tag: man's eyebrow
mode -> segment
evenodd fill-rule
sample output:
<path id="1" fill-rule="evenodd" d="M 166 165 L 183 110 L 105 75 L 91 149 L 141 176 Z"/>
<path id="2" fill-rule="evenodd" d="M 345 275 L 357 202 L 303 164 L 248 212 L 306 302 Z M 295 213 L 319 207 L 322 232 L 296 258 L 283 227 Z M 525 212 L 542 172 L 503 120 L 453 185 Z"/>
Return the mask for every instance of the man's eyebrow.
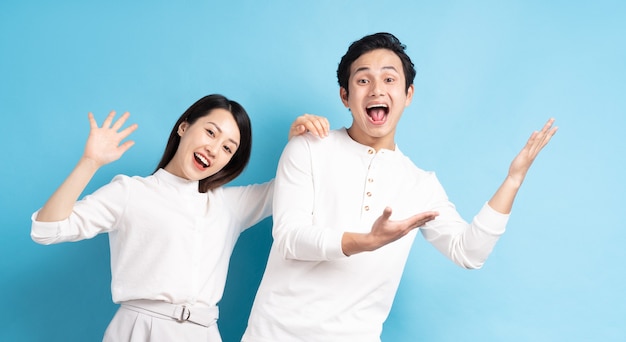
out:
<path id="1" fill-rule="evenodd" d="M 366 66 L 358 68 L 354 71 L 355 74 L 360 72 L 363 71 L 367 71 L 371 69 L 370 67 Z M 382 70 L 392 70 L 396 72 L 398 72 L 396 68 L 393 66 L 385 66 L 380 69 Z"/>
<path id="2" fill-rule="evenodd" d="M 386 66 L 381 69 L 386 70 L 392 70 L 396 72 L 398 72 L 398 70 L 393 66 Z"/>
<path id="3" fill-rule="evenodd" d="M 222 132 L 222 131 L 221 127 L 214 122 L 210 121 L 209 120 L 208 124 L 212 124 L 221 134 Z M 237 142 L 232 139 L 229 138 L 228 140 L 233 143 L 237 148 L 240 145 Z"/>

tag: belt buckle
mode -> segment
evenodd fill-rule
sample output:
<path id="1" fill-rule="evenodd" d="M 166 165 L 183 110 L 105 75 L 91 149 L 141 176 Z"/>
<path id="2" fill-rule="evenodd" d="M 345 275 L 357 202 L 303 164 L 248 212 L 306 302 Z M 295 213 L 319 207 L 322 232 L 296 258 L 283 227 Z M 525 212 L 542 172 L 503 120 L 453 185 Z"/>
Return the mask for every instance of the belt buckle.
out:
<path id="1" fill-rule="evenodd" d="M 191 313 L 189 309 L 184 305 L 183 304 L 182 309 L 180 315 L 180 317 L 176 318 L 177 321 L 181 323 L 189 320 Z"/>

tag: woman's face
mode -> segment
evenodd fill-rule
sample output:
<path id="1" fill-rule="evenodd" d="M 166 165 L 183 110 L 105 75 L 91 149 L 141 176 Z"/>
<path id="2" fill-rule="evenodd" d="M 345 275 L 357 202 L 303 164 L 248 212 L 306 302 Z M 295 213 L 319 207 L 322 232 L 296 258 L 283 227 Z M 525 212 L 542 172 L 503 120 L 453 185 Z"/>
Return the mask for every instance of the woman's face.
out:
<path id="1" fill-rule="evenodd" d="M 197 119 L 192 125 L 185 121 L 179 126 L 178 133 L 181 138 L 178 148 L 172 160 L 166 165 L 165 170 L 179 177 L 191 180 L 202 180 L 220 171 L 231 159 L 239 146 L 240 140 L 240 132 L 232 113 L 224 109 L 217 108 L 211 111 L 206 115 Z"/>

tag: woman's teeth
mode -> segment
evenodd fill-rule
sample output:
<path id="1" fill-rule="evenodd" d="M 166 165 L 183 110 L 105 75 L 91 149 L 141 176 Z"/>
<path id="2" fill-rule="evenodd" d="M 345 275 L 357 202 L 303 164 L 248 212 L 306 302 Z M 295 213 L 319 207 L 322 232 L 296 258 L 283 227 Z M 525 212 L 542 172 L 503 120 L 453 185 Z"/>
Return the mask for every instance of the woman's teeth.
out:
<path id="1" fill-rule="evenodd" d="M 209 166 L 208 160 L 201 155 L 197 153 L 194 153 L 194 156 L 196 160 L 202 164 L 205 168 Z"/>

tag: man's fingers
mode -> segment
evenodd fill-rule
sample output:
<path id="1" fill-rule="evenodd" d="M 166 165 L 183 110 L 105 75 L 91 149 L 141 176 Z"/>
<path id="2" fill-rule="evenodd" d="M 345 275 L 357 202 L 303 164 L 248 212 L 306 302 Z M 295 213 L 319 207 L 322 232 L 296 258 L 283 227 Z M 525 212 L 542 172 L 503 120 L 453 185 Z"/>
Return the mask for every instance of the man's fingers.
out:
<path id="1" fill-rule="evenodd" d="M 439 214 L 438 212 L 431 211 L 418 214 L 412 217 L 411 220 L 414 228 L 422 226 L 426 223 L 436 218 Z"/>
<path id="2" fill-rule="evenodd" d="M 392 213 L 392 209 L 390 207 L 386 207 L 384 210 L 382 215 L 380 216 L 384 219 L 388 221 Z"/>

